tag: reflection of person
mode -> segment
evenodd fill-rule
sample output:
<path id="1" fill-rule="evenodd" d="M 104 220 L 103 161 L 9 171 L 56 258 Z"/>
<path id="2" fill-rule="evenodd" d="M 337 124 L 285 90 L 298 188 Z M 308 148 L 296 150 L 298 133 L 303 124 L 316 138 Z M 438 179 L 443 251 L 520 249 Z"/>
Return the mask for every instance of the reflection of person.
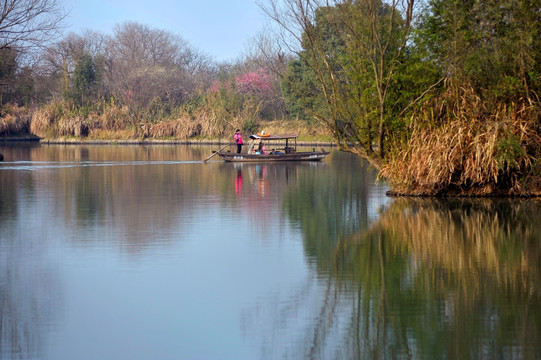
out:
<path id="1" fill-rule="evenodd" d="M 243 142 L 242 140 L 242 136 L 240 132 L 240 129 L 237 129 L 234 136 L 234 139 L 237 145 L 237 153 L 241 153 L 242 149 Z"/>
<path id="2" fill-rule="evenodd" d="M 235 194 L 237 195 L 241 193 L 242 189 L 242 172 L 239 168 L 237 171 L 237 175 L 235 183 Z"/>

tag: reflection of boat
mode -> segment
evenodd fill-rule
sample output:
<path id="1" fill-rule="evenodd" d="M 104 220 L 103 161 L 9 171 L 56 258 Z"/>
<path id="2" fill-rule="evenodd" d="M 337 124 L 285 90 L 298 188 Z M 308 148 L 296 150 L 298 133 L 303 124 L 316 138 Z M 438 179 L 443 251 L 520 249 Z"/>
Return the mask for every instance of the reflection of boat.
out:
<path id="1" fill-rule="evenodd" d="M 323 149 L 303 152 L 297 152 L 297 144 L 296 140 L 298 135 L 294 134 L 282 135 L 267 135 L 263 136 L 259 135 L 250 135 L 250 142 L 246 153 L 237 153 L 229 151 L 219 151 L 218 154 L 222 159 L 228 162 L 264 162 L 287 161 L 319 161 L 326 157 L 329 153 Z M 264 151 L 257 151 L 254 147 L 257 140 L 266 144 L 273 145 L 278 141 L 285 140 L 285 147 L 270 148 L 272 146 L 264 146 L 270 150 Z M 293 144 L 288 140 L 294 140 Z"/>

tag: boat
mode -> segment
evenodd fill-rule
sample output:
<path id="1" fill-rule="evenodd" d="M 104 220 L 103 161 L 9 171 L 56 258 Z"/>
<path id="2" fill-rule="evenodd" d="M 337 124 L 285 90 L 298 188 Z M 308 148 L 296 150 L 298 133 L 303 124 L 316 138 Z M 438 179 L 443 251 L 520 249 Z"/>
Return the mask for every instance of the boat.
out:
<path id="1" fill-rule="evenodd" d="M 322 149 L 318 152 L 314 147 L 312 151 L 307 151 L 297 152 L 297 134 L 275 135 L 271 135 L 263 133 L 249 135 L 250 141 L 246 152 L 236 153 L 229 150 L 225 151 L 222 149 L 216 153 L 226 162 L 267 162 L 290 161 L 319 161 L 325 158 L 330 153 Z M 257 142 L 258 148 L 255 147 Z"/>

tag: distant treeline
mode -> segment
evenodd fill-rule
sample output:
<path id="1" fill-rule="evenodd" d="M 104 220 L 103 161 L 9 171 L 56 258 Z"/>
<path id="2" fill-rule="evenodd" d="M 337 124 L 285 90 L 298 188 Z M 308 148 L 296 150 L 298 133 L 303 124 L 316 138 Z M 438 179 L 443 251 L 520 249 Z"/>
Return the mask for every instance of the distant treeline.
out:
<path id="1" fill-rule="evenodd" d="M 274 24 L 263 34 L 254 38 L 252 50 L 234 63 L 217 63 L 174 34 L 135 23 L 119 24 L 110 36 L 90 31 L 80 34 L 71 34 L 40 51 L 36 61 L 30 62 L 29 54 L 14 46 L 0 46 L 1 120 L 0 135 L 26 131 L 45 137 L 75 136 L 112 137 L 219 137 L 230 133 L 232 129 L 256 130 L 264 121 L 278 119 L 299 119 L 308 124 L 324 124 L 344 150 L 358 154 L 371 162 L 389 182 L 397 194 L 437 195 L 532 195 L 541 193 L 541 101 L 541 6 L 538 0 L 354 0 L 325 1 L 321 0 L 270 0 L 262 2 L 262 8 Z"/>
<path id="2" fill-rule="evenodd" d="M 28 55 L 13 47 L 0 48 L 0 70 L 2 113 L 4 119 L 0 126 L 0 134 L 6 135 L 27 131 L 45 137 L 102 135 L 107 136 L 146 136 L 168 137 L 220 136 L 234 128 L 254 128 L 261 119 L 282 119 L 286 114 L 285 106 L 280 94 L 279 75 L 259 59 L 250 55 L 234 63 L 217 63 L 174 34 L 136 23 L 125 23 L 115 27 L 112 37 L 89 30 L 80 35 L 72 33 L 40 52 L 37 62 L 28 63 Z M 17 107 L 31 109 L 30 115 Z"/>

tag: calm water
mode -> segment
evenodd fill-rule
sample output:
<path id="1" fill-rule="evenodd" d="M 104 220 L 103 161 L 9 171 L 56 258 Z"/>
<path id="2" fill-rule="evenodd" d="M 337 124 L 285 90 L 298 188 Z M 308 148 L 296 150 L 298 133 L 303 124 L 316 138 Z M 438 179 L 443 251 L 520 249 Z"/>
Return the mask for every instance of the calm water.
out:
<path id="1" fill-rule="evenodd" d="M 375 184 L 376 172 L 354 156 L 334 151 L 323 163 L 234 165 L 213 158 L 206 164 L 200 163 L 217 147 L 195 146 L 46 146 L 0 143 L 6 161 L 0 165 L 0 359 L 457 359 L 541 359 L 541 200 L 466 200 L 392 199 L 385 196 L 386 186 Z"/>

